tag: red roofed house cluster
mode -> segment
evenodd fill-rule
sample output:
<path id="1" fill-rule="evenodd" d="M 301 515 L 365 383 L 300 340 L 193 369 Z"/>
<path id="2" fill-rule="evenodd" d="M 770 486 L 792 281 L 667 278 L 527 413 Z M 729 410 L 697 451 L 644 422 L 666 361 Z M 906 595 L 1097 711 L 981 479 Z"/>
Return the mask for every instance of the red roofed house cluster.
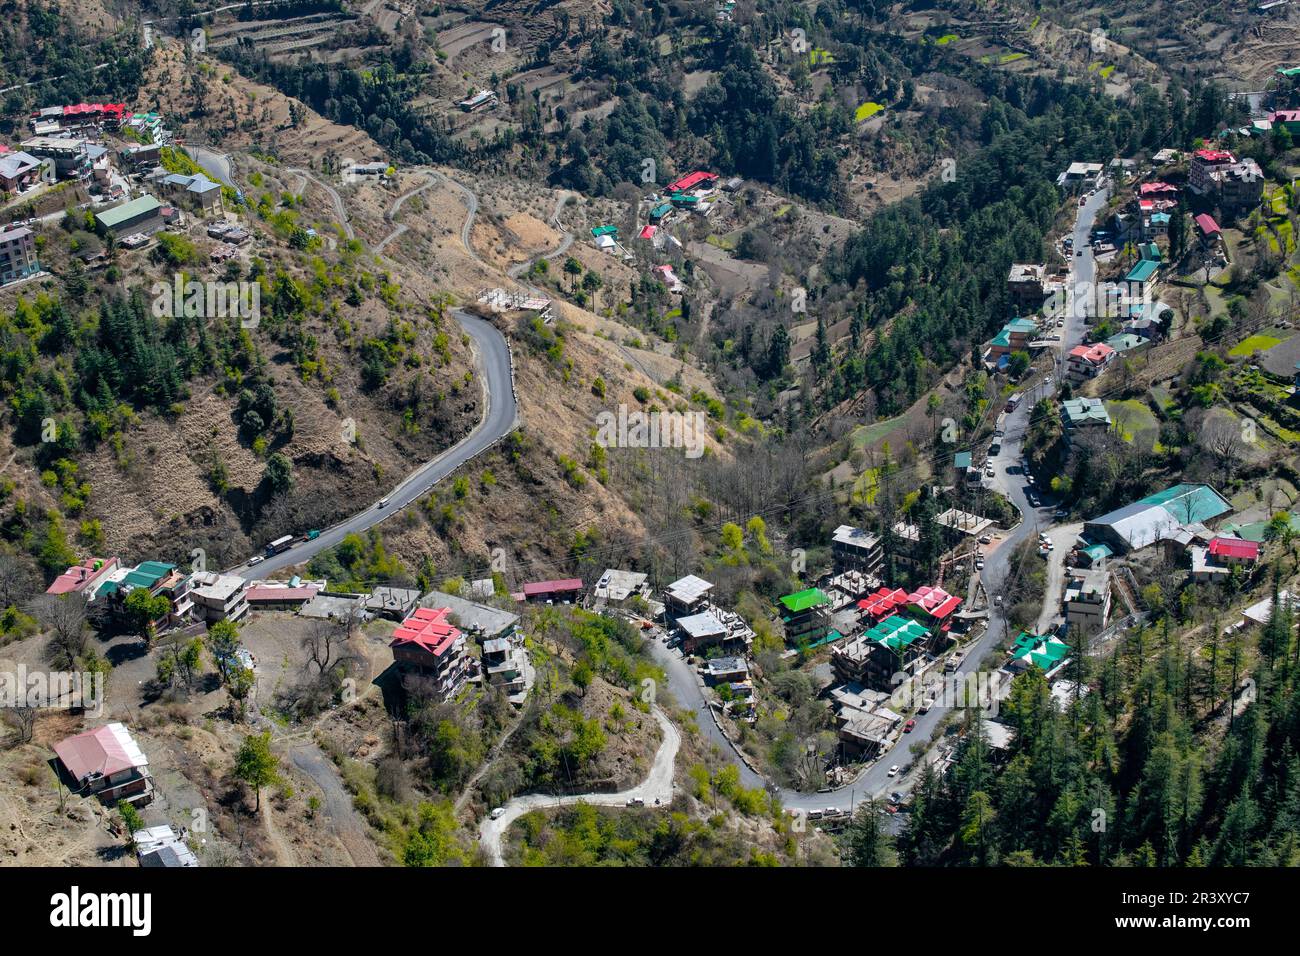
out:
<path id="1" fill-rule="evenodd" d="M 1080 345 L 1072 348 L 1067 357 L 1065 377 L 1078 381 L 1097 377 L 1108 365 L 1115 355 L 1115 350 L 1104 342 L 1091 345 Z"/>
<path id="2" fill-rule="evenodd" d="M 148 803 L 152 800 L 153 784 L 148 769 L 148 760 L 124 724 L 112 723 L 65 739 L 54 746 L 60 770 L 70 790 L 84 796 L 95 795 L 106 803 L 113 804 L 123 799 L 136 804 Z"/>

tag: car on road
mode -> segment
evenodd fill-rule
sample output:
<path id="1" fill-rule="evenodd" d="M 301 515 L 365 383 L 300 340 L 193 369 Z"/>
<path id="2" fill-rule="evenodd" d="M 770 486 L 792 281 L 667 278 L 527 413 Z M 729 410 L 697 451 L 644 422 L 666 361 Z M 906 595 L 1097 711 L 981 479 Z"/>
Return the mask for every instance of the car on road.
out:
<path id="1" fill-rule="evenodd" d="M 256 555 L 251 558 L 247 561 L 248 566 L 252 566 L 260 563 L 266 559 L 263 555 Z"/>
<path id="2" fill-rule="evenodd" d="M 986 534 L 979 537 L 978 542 L 982 545 L 987 545 L 991 544 L 992 540 L 991 536 Z"/>
<path id="3" fill-rule="evenodd" d="M 643 798 L 637 797 L 627 798 L 626 806 L 631 807 L 643 807 L 645 802 Z"/>
<path id="4" fill-rule="evenodd" d="M 386 507 L 389 502 L 389 497 L 383 497 L 378 503 L 378 507 L 382 509 L 382 508 Z"/>
<path id="5" fill-rule="evenodd" d="M 889 800 L 891 804 L 898 804 L 902 802 L 904 797 L 902 793 L 898 791 L 895 791 L 890 794 Z"/>
<path id="6" fill-rule="evenodd" d="M 918 709 L 920 713 L 924 714 L 928 713 L 934 704 L 934 700 L 932 698 L 928 698 L 922 702 L 922 703 Z"/>
<path id="7" fill-rule="evenodd" d="M 899 765 L 891 765 L 887 772 L 887 776 L 892 777 L 890 778 L 897 776 L 900 770 Z"/>
<path id="8" fill-rule="evenodd" d="M 1003 604 L 1003 599 L 1001 594 L 995 596 L 994 606 L 1000 608 Z"/>
<path id="9" fill-rule="evenodd" d="M 985 562 L 983 558 L 976 559 L 975 567 L 977 571 L 982 571 L 985 567 Z"/>
<path id="10" fill-rule="evenodd" d="M 490 814 L 491 819 L 495 820 L 501 818 L 506 812 L 505 807 L 495 807 Z"/>
<path id="11" fill-rule="evenodd" d="M 904 724 L 903 733 L 909 733 L 915 728 L 916 724 L 915 719 L 909 719 L 905 725 Z"/>

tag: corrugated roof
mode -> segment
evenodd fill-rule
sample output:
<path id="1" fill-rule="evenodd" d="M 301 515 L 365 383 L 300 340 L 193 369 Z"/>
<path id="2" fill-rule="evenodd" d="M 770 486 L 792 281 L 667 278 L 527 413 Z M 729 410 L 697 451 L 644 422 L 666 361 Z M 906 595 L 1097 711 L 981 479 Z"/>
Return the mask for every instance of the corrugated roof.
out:
<path id="1" fill-rule="evenodd" d="M 780 602 L 790 613 L 798 613 L 812 608 L 830 603 L 830 598 L 816 586 L 804 590 L 780 597 Z"/>
<path id="2" fill-rule="evenodd" d="M 148 214 L 160 210 L 161 205 L 157 199 L 149 195 L 145 195 L 114 208 L 95 214 L 100 224 L 107 228 L 111 228 L 138 216 Z"/>

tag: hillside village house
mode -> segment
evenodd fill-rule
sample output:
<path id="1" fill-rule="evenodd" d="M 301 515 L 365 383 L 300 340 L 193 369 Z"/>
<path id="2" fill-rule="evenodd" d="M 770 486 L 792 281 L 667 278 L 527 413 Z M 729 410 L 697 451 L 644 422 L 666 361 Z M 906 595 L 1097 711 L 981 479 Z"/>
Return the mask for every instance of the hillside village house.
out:
<path id="1" fill-rule="evenodd" d="M 1142 549 L 1173 538 L 1182 530 L 1209 523 L 1231 512 L 1232 505 L 1209 485 L 1181 483 L 1085 522 L 1083 537 L 1090 544 L 1106 544 L 1116 555 Z"/>
<path id="2" fill-rule="evenodd" d="M 792 645 L 815 645 L 827 638 L 830 633 L 831 598 L 817 586 L 779 597 L 780 616 L 784 626 L 786 642 Z"/>
<path id="3" fill-rule="evenodd" d="M 899 615 L 893 615 L 886 618 L 855 639 L 841 643 L 832 649 L 831 664 L 834 675 L 841 683 L 856 684 L 875 690 L 892 691 L 894 687 L 893 675 L 904 671 L 918 659 L 930 638 L 929 630 L 917 622 Z"/>
<path id="4" fill-rule="evenodd" d="M 1062 421 L 1067 439 L 1072 432 L 1082 429 L 1108 428 L 1112 422 L 1102 399 L 1084 397 L 1065 400 L 1061 404 Z"/>
<path id="5" fill-rule="evenodd" d="M 221 186 L 201 173 L 193 175 L 185 175 L 172 173 L 163 178 L 162 187 L 165 193 L 179 205 L 198 211 L 205 217 L 223 211 Z"/>
<path id="6" fill-rule="evenodd" d="M 54 745 L 59 770 L 70 790 L 82 796 L 97 796 L 106 804 L 112 805 L 123 799 L 134 804 L 146 804 L 152 800 L 153 784 L 148 768 L 148 759 L 125 726 L 119 722 L 110 724 L 69 737 Z"/>
<path id="7" fill-rule="evenodd" d="M 72 593 L 80 594 L 88 598 L 92 597 L 98 588 L 120 565 L 118 558 L 114 557 L 109 559 L 90 558 L 77 565 L 71 567 L 57 577 L 46 590 L 47 594 L 58 595 Z"/>
<path id="8" fill-rule="evenodd" d="M 40 181 L 46 165 L 45 161 L 25 151 L 0 154 L 0 191 L 16 193 Z"/>
<path id="9" fill-rule="evenodd" d="M 1108 570 L 1093 569 L 1071 571 L 1064 596 L 1067 625 L 1070 633 L 1093 634 L 1105 627 L 1110 607 L 1110 578 Z"/>
<path id="10" fill-rule="evenodd" d="M 439 699 L 446 700 L 454 697 L 468 679 L 469 663 L 467 658 L 465 635 L 448 620 L 450 608 L 418 608 L 394 630 L 390 645 L 395 663 L 400 670 L 431 682 L 433 692 Z"/>
<path id="11" fill-rule="evenodd" d="M 597 582 L 593 590 L 593 597 L 599 603 L 616 606 L 622 606 L 636 596 L 646 600 L 649 596 L 649 590 L 646 584 L 648 574 L 608 568 Z"/>
<path id="12" fill-rule="evenodd" d="M 0 286 L 26 278 L 39 272 L 41 267 L 37 258 L 34 237 L 32 231 L 25 227 L 0 229 Z"/>
<path id="13" fill-rule="evenodd" d="M 1012 352 L 1028 352 L 1030 342 L 1039 334 L 1038 324 L 1029 318 L 1016 318 L 1005 324 L 991 341 L 983 357 L 985 364 L 992 368 L 1001 369 L 1005 367 Z"/>
<path id="14" fill-rule="evenodd" d="M 880 566 L 883 560 L 883 550 L 880 536 L 856 527 L 840 524 L 833 533 L 831 544 L 833 560 L 837 571 L 856 570 L 870 574 L 875 572 Z"/>
<path id="15" fill-rule="evenodd" d="M 1076 194 L 1086 189 L 1091 189 L 1097 186 L 1104 167 L 1101 163 L 1074 162 L 1057 178 L 1057 185 L 1070 193 Z"/>
<path id="16" fill-rule="evenodd" d="M 1073 348 L 1067 355 L 1065 378 L 1078 383 L 1096 377 L 1106 369 L 1115 356 L 1114 348 L 1104 343 L 1099 343 L 1092 345 L 1080 345 Z"/>
<path id="17" fill-rule="evenodd" d="M 697 613 L 707 606 L 709 594 L 713 588 L 712 584 L 694 575 L 688 575 L 670 584 L 665 590 L 664 595 L 665 614 L 670 620 Z"/>
<path id="18" fill-rule="evenodd" d="M 1022 672 L 1036 667 L 1050 678 L 1067 663 L 1071 646 L 1052 636 L 1041 636 L 1022 631 L 1013 643 L 1010 659 L 1005 667 L 1012 672 Z"/>
<path id="19" fill-rule="evenodd" d="M 211 622 L 222 620 L 238 621 L 250 610 L 247 599 L 248 581 L 241 577 L 210 572 L 196 572 L 190 577 L 189 594 L 196 613 L 201 619 Z"/>
<path id="20" fill-rule="evenodd" d="M 525 600 L 530 603 L 575 603 L 581 595 L 583 585 L 581 579 L 574 578 L 570 579 L 550 580 L 524 584 L 522 592 Z"/>
<path id="21" fill-rule="evenodd" d="M 22 149 L 27 153 L 50 163 L 57 179 L 85 179 L 90 177 L 92 164 L 87 149 L 87 142 L 83 139 L 67 137 L 36 136 L 23 142 Z"/>
<path id="22" fill-rule="evenodd" d="M 1038 309 L 1048 294 L 1048 283 L 1047 266 L 1043 264 L 1013 263 L 1010 268 L 1007 284 L 1008 291 L 1016 307 L 1021 311 L 1031 312 Z"/>
<path id="23" fill-rule="evenodd" d="M 1258 203 L 1262 195 L 1264 180 L 1263 172 L 1256 161 L 1248 158 L 1240 161 L 1230 150 L 1201 149 L 1193 152 L 1188 173 L 1188 187 L 1195 195 L 1216 199 L 1224 209 L 1234 209 L 1252 206 Z"/>

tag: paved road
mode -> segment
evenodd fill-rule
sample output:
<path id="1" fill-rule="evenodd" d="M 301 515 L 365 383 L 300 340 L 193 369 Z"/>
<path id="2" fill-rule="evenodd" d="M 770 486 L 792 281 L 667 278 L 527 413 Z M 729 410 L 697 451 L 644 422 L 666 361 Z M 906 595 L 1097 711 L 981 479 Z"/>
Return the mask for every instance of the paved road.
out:
<path id="1" fill-rule="evenodd" d="M 459 443 L 413 471 L 386 496 L 387 504 L 382 507 L 376 502 L 322 533 L 314 540 L 301 542 L 284 552 L 253 565 L 244 563 L 230 572 L 246 578 L 263 578 L 275 571 L 304 563 L 317 554 L 339 544 L 347 534 L 363 532 L 415 501 L 441 480 L 514 429 L 518 420 L 518 409 L 513 388 L 510 351 L 502 333 L 487 321 L 457 309 L 453 315 L 474 341 L 487 407 L 484 417 L 471 433 Z"/>
<path id="2" fill-rule="evenodd" d="M 542 259 L 550 260 L 567 252 L 574 240 L 574 235 L 570 232 L 566 231 L 560 221 L 559 216 L 569 198 L 578 195 L 565 189 L 558 195 L 552 215 L 551 221 L 554 226 L 561 234 L 562 238 L 557 247 L 547 252 L 542 253 L 512 267 L 508 270 L 508 274 L 511 278 L 518 279 L 529 271 L 536 262 Z M 539 294 L 539 290 L 529 287 L 535 294 Z"/>
<path id="3" fill-rule="evenodd" d="M 665 810 L 671 804 L 674 793 L 673 781 L 675 761 L 680 744 L 680 733 L 658 707 L 653 707 L 653 714 L 660 725 L 663 735 L 650 772 L 644 781 L 631 789 L 615 793 L 594 793 L 558 796 L 536 793 L 515 798 L 504 806 L 505 813 L 494 819 L 489 815 L 484 817 L 480 825 L 480 840 L 493 866 L 504 866 L 501 850 L 501 836 L 515 820 L 533 809 L 564 806 L 581 803 L 603 806 L 627 806 L 629 800 L 642 800 L 646 807 L 659 807 Z"/>
<path id="4" fill-rule="evenodd" d="M 187 143 L 185 149 L 202 169 L 213 179 L 234 186 L 230 161 L 228 155 L 209 148 Z"/>

